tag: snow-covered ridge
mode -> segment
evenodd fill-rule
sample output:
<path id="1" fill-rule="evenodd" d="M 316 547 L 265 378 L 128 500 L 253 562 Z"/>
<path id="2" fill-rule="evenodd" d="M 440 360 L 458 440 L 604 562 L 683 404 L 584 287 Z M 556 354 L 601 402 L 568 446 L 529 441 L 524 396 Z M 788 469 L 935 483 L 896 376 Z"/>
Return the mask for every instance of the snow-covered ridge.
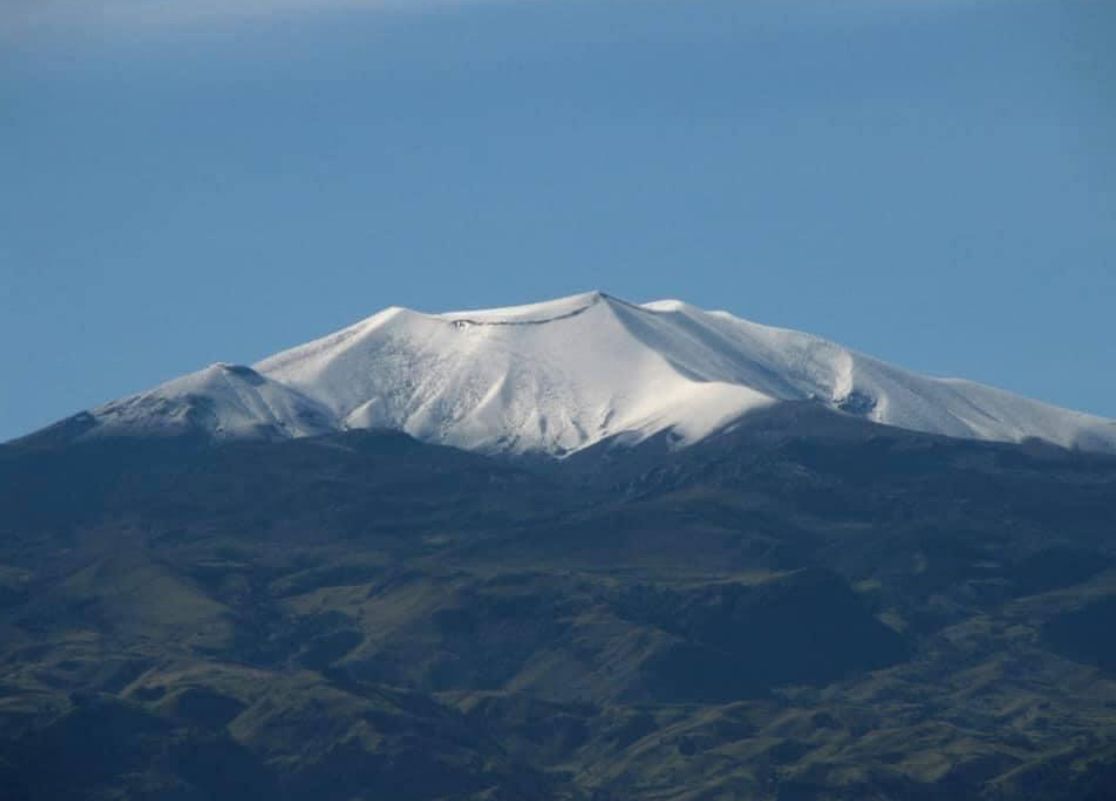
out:
<path id="1" fill-rule="evenodd" d="M 315 401 L 290 388 L 269 379 L 246 366 L 218 363 L 199 371 L 170 381 L 147 392 L 108 403 L 92 411 L 102 428 L 111 430 L 126 428 L 128 432 L 143 435 L 173 434 L 185 430 L 201 430 L 222 437 L 245 437 L 264 436 L 297 437 L 324 434 L 337 429 L 332 415 Z"/>
<path id="2" fill-rule="evenodd" d="M 173 433 L 196 429 L 217 437 L 308 436 L 344 429 L 381 428 L 403 431 L 423 440 L 488 452 L 567 454 L 611 437 L 634 443 L 666 430 L 679 447 L 700 440 L 752 411 L 784 401 L 813 400 L 837 410 L 888 425 L 957 437 L 1016 442 L 1035 437 L 1068 447 L 1116 452 L 1116 422 L 1036 402 L 976 383 L 916 375 L 809 334 L 752 323 L 723 312 L 708 312 L 675 300 L 635 305 L 598 292 L 541 303 L 498 309 L 429 315 L 393 306 L 336 333 L 269 357 L 251 368 L 217 365 L 92 411 L 100 432 Z"/>

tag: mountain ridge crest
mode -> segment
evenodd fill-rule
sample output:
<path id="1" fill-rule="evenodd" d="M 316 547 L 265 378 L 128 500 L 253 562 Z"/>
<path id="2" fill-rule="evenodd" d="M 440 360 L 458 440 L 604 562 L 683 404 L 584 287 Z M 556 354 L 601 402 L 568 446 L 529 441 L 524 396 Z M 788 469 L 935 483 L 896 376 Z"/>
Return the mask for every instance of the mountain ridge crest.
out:
<path id="1" fill-rule="evenodd" d="M 676 299 L 634 304 L 598 290 L 527 305 L 429 314 L 393 305 L 338 331 L 268 357 L 249 367 L 219 363 L 90 411 L 97 424 L 80 435 L 201 433 L 215 438 L 312 436 L 348 429 L 392 429 L 434 443 L 489 453 L 542 453 L 561 457 L 606 440 L 635 443 L 667 431 L 678 448 L 699 441 L 754 411 L 787 401 L 813 401 L 839 412 L 886 425 L 961 438 L 1011 442 L 1039 439 L 1068 448 L 1116 452 L 1116 422 L 1031 400 L 973 382 L 918 375 L 808 333 L 758 324 L 722 311 L 706 311 Z"/>

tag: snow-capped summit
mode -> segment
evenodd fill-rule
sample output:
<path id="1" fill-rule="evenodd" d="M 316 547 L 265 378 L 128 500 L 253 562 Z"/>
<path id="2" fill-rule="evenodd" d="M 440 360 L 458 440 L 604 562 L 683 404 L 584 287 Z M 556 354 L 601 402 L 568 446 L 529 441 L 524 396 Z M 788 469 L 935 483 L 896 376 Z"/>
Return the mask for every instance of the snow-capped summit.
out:
<path id="1" fill-rule="evenodd" d="M 156 435 L 191 430 L 228 438 L 265 436 L 294 437 L 320 435 L 336 429 L 332 415 L 315 401 L 288 387 L 262 376 L 250 367 L 218 363 L 196 372 L 169 381 L 149 391 L 108 403 L 93 411 L 93 416 L 109 431 L 124 429 L 131 434 Z"/>
<path id="2" fill-rule="evenodd" d="M 392 308 L 337 334 L 264 360 L 256 366 L 260 373 L 322 402 L 346 428 L 379 427 L 404 430 L 420 439 L 487 451 L 545 451 L 559 454 L 573 451 L 618 433 L 640 438 L 670 427 L 686 441 L 696 440 L 746 411 L 771 402 L 771 396 L 718 373 L 710 352 L 696 351 L 684 332 L 662 328 L 662 316 L 595 292 L 531 306 L 473 312 L 428 315 Z"/>
<path id="3" fill-rule="evenodd" d="M 567 454 L 610 438 L 636 442 L 666 430 L 679 446 L 699 440 L 754 410 L 785 401 L 813 400 L 839 411 L 888 425 L 956 437 L 1015 442 L 1035 437 L 1068 447 L 1116 452 L 1116 423 L 1023 398 L 975 383 L 916 375 L 808 334 L 751 323 L 722 311 L 705 311 L 673 299 L 637 305 L 595 292 L 542 303 L 490 310 L 427 314 L 393 306 L 336 333 L 262 360 L 252 368 L 218 365 L 92 411 L 104 431 L 173 432 L 196 427 L 216 436 L 309 436 L 333 430 L 379 428 L 404 431 L 422 440 L 488 452 Z"/>

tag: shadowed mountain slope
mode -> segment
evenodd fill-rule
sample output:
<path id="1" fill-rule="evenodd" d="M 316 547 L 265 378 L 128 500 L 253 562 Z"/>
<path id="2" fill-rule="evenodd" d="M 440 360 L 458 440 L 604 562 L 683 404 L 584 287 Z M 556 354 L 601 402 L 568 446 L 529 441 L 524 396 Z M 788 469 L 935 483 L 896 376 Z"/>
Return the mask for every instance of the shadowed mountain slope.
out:
<path id="1" fill-rule="evenodd" d="M 11 798 L 214 798 L 259 793 L 278 799 L 865 799 L 1106 799 L 1116 765 L 1116 681 L 1103 632 L 1116 590 L 1116 460 L 1037 444 L 1022 447 L 913 433 L 805 403 L 775 405 L 680 452 L 665 432 L 634 447 L 606 441 L 562 461 L 498 458 L 424 443 L 400 433 L 360 431 L 297 439 L 94 438 L 60 447 L 44 437 L 0 447 L 0 778 Z"/>

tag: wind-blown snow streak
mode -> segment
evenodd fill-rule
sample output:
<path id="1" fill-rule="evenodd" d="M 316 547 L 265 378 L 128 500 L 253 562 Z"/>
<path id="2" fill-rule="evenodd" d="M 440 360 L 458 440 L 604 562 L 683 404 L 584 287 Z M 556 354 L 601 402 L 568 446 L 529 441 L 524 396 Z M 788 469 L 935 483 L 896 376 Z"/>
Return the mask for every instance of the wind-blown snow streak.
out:
<path id="1" fill-rule="evenodd" d="M 634 443 L 667 430 L 678 447 L 698 441 L 751 411 L 784 401 L 813 400 L 840 411 L 888 425 L 956 437 L 1015 442 L 1037 437 L 1067 447 L 1116 452 L 1116 422 L 1043 404 L 975 383 L 916 375 L 808 334 L 751 323 L 724 312 L 707 312 L 674 300 L 635 305 L 596 292 L 529 306 L 433 315 L 392 307 L 334 334 L 267 358 L 251 369 L 218 365 L 93 411 L 103 430 L 175 431 L 199 429 L 216 436 L 309 436 L 332 430 L 378 428 L 404 431 L 422 440 L 488 452 L 543 452 L 561 456 L 611 437 Z"/>

